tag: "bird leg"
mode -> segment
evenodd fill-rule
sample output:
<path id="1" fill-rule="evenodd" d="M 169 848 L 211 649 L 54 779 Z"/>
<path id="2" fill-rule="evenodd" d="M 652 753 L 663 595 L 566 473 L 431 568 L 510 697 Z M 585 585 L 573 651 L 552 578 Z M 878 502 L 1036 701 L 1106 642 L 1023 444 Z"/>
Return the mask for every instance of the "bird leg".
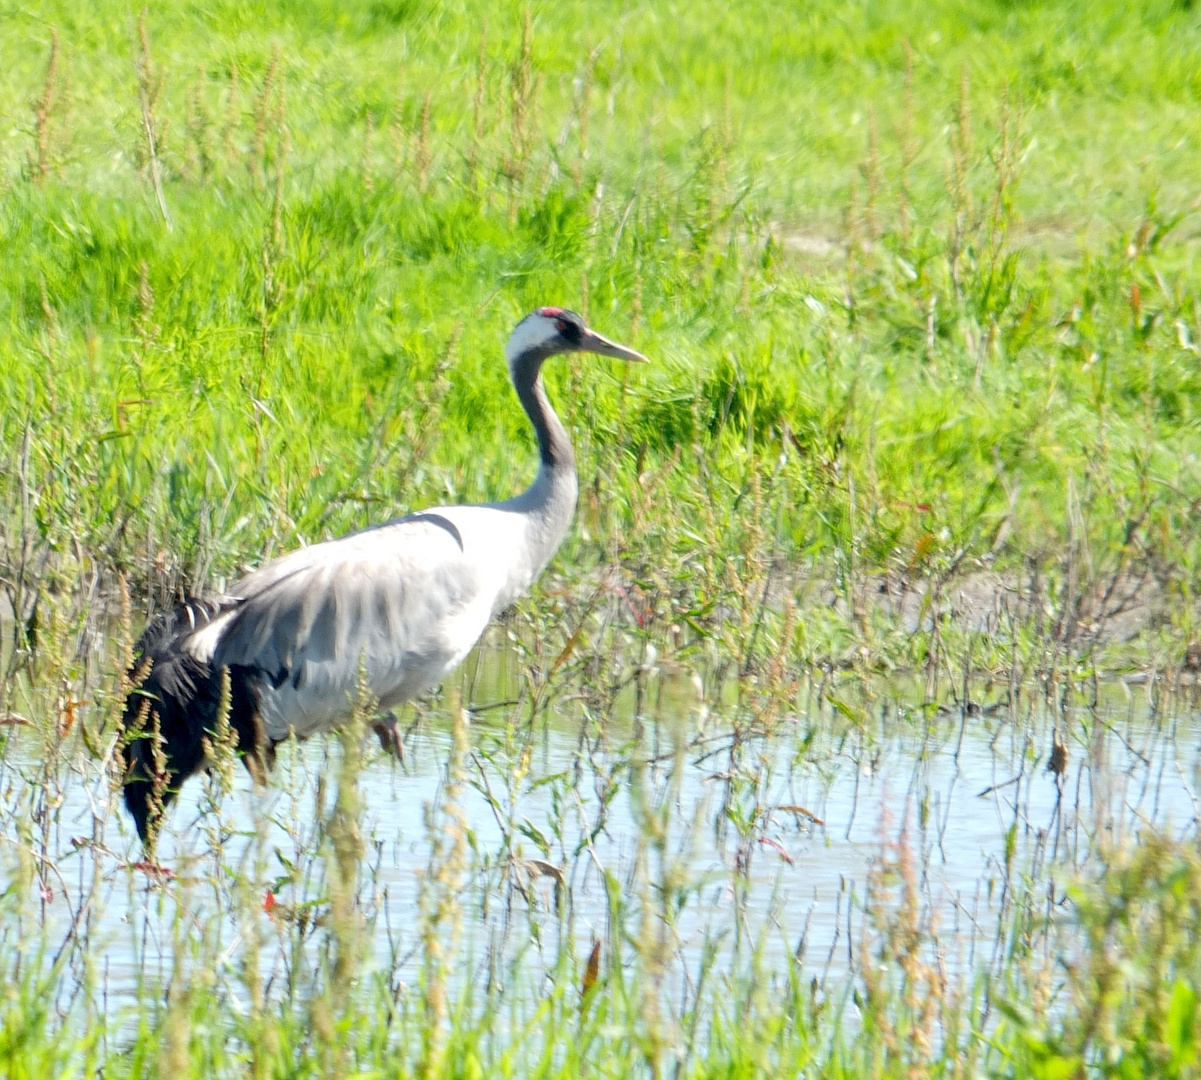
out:
<path id="1" fill-rule="evenodd" d="M 240 711 L 234 724 L 238 737 L 238 746 L 242 753 L 242 761 L 256 785 L 261 787 L 267 784 L 269 771 L 274 767 L 276 754 L 274 742 L 268 737 L 261 715 L 255 710 L 250 713 L 248 722 Z"/>
<path id="2" fill-rule="evenodd" d="M 406 766 L 406 759 L 402 732 L 396 715 L 391 711 L 373 720 L 370 726 L 378 738 L 382 749 L 397 759 L 402 766 Z"/>

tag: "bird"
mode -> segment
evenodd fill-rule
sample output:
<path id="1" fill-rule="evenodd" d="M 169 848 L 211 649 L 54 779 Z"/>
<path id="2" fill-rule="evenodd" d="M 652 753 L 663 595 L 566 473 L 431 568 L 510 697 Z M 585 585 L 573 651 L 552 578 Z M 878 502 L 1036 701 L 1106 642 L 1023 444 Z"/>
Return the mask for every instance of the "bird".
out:
<path id="1" fill-rule="evenodd" d="M 264 781 L 277 744 L 293 736 L 301 740 L 347 721 L 364 687 L 380 710 L 393 708 L 434 688 L 466 657 L 492 619 L 528 590 L 561 545 L 574 515 L 578 491 L 575 457 L 568 433 L 548 400 L 541 374 L 544 361 L 561 353 L 586 352 L 634 363 L 648 358 L 591 330 L 577 313 L 545 305 L 518 322 L 504 349 L 512 385 L 535 433 L 539 455 L 538 473 L 527 491 L 501 502 L 437 506 L 293 551 L 250 572 L 223 594 L 188 598 L 152 620 L 136 644 L 117 748 L 125 803 L 144 846 L 154 848 L 164 812 L 188 778 L 211 765 L 211 745 L 224 713 L 241 758 L 256 781 Z"/>

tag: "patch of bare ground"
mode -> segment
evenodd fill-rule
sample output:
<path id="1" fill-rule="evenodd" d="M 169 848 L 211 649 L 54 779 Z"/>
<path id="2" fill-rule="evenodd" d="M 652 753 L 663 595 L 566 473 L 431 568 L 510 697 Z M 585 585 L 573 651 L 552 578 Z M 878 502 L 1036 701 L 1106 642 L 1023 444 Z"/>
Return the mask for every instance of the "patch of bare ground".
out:
<path id="1" fill-rule="evenodd" d="M 846 243 L 844 238 L 816 233 L 798 232 L 784 235 L 781 239 L 782 246 L 787 251 L 807 256 L 814 256 L 825 259 L 831 258 L 845 252 Z"/>
<path id="2" fill-rule="evenodd" d="M 1017 220 L 1008 233 L 1005 249 L 1011 252 L 1025 252 L 1037 257 L 1044 256 L 1054 259 L 1077 258 L 1082 251 L 1101 251 L 1114 241 L 1115 233 L 1112 223 L 1098 219 L 1073 221 L 1056 218 Z M 780 226 L 773 232 L 783 251 L 801 261 L 810 260 L 824 265 L 845 257 L 849 236 L 836 228 Z M 1176 243 L 1187 248 L 1201 247 L 1201 233 L 1191 232 L 1186 234 L 1182 231 L 1175 236 Z M 856 237 L 856 245 L 866 253 L 874 252 L 880 245 L 867 237 Z"/>
<path id="3" fill-rule="evenodd" d="M 907 635 L 939 629 L 983 634 L 1010 633 L 1014 627 L 1026 627 L 1044 641 L 1053 654 L 1082 656 L 1106 647 L 1112 649 L 1170 623 L 1172 594 L 1151 569 L 1119 571 L 1085 585 L 1050 578 L 1037 568 L 1028 572 L 980 570 L 949 578 L 923 577 L 896 572 L 869 574 L 847 589 L 828 579 L 797 577 L 790 584 L 804 606 L 819 603 L 833 609 L 843 620 L 861 626 L 890 624 Z M 1169 664 L 1185 684 L 1201 678 L 1201 642 L 1182 639 Z M 1141 681 L 1146 673 L 1132 672 L 1116 658 L 1112 674 L 1122 673 L 1127 681 Z M 1194 618 L 1201 618 L 1200 604 Z"/>
<path id="4" fill-rule="evenodd" d="M 860 587 L 865 608 L 874 606 L 896 619 L 907 632 L 932 629 L 936 619 L 950 620 L 963 630 L 988 633 L 1008 623 L 1033 623 L 1055 640 L 1077 647 L 1128 641 L 1150 628 L 1164 609 L 1164 589 L 1148 570 L 1141 573 L 1124 572 L 1096 582 L 1071 597 L 1069 588 L 1052 589 L 1045 577 L 1035 572 L 1028 575 L 987 571 L 973 572 L 945 583 L 937 579 L 888 574 L 864 582 Z"/>

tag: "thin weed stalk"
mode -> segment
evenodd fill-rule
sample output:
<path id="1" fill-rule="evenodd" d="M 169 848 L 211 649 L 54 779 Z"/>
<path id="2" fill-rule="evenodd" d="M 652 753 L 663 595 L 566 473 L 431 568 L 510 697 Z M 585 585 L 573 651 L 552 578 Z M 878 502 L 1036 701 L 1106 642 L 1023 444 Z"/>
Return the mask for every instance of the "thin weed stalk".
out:
<path id="1" fill-rule="evenodd" d="M 432 158 L 431 143 L 431 112 L 432 92 L 428 91 L 423 96 L 418 139 L 415 154 L 415 165 L 418 189 L 421 194 L 426 194 L 429 186 L 429 172 Z"/>
<path id="2" fill-rule="evenodd" d="M 487 22 L 481 28 L 477 59 L 475 87 L 472 99 L 472 113 L 471 140 L 467 156 L 468 182 L 472 190 L 476 190 L 485 134 L 485 112 L 487 105 L 488 60 L 487 51 Z"/>
<path id="3" fill-rule="evenodd" d="M 466 863 L 466 843 L 467 823 L 460 802 L 466 777 L 466 760 L 469 749 L 467 712 L 462 707 L 460 693 L 453 688 L 448 695 L 451 721 L 451 746 L 440 805 L 426 807 L 426 825 L 430 854 L 429 867 L 421 886 L 420 897 L 424 1018 L 419 1076 L 434 1077 L 442 1074 L 447 1050 L 447 1024 L 450 1014 L 451 977 L 462 927 L 462 908 L 459 900 Z"/>
<path id="4" fill-rule="evenodd" d="M 52 121 L 61 96 L 59 64 L 60 43 L 58 30 L 51 29 L 51 48 L 41 95 L 34 107 L 34 146 L 28 156 L 29 177 L 37 184 L 44 184 L 54 164 L 52 146 L 53 136 Z"/>
<path id="5" fill-rule="evenodd" d="M 160 160 L 160 148 L 165 138 L 167 125 L 158 118 L 157 108 L 163 85 L 163 76 L 153 63 L 147 26 L 148 9 L 142 8 L 138 21 L 138 51 L 136 68 L 143 137 L 145 141 L 146 158 L 155 199 L 164 223 L 169 231 L 173 228 L 164 193 L 162 168 Z"/>

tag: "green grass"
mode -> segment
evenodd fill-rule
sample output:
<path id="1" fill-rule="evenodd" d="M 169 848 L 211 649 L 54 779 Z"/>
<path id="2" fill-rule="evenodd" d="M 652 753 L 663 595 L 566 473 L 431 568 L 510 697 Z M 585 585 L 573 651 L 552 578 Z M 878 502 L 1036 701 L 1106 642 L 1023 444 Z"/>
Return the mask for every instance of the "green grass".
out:
<path id="1" fill-rule="evenodd" d="M 132 563 L 131 537 L 154 533 L 194 587 L 265 550 L 343 530 L 434 498 L 494 498 L 523 483 L 530 440 L 497 357 L 508 328 L 528 308 L 551 299 L 582 307 L 605 330 L 637 337 L 658 363 L 644 375 L 592 369 L 552 374 L 558 398 L 585 446 L 584 465 L 617 502 L 637 460 L 703 453 L 736 491 L 788 435 L 789 507 L 774 518 L 786 553 L 877 568 L 953 555 L 1062 555 L 1069 477 L 1079 488 L 1095 559 L 1168 540 L 1173 564 L 1192 551 L 1191 530 L 1172 513 L 1196 497 L 1197 326 L 1188 168 L 1192 92 L 1187 11 L 1087 13 L 1074 8 L 950 6 L 930 18 L 867 6 L 840 15 L 716 8 L 534 11 L 525 136 L 513 136 L 513 73 L 522 67 L 520 15 L 493 16 L 476 131 L 478 18 L 405 4 L 360 12 L 190 8 L 147 23 L 152 60 L 146 78 L 172 230 L 165 228 L 153 194 L 137 91 L 137 27 L 128 12 L 6 13 L 11 134 L 4 201 L 3 437 L 12 462 L 27 422 L 37 430 L 32 462 L 49 508 L 38 526 L 55 547 L 65 528 L 114 566 Z M 391 472 L 415 436 L 405 425 L 453 338 L 449 388 L 423 407 L 422 460 Z M 47 23 L 60 27 L 62 48 L 39 144 L 35 108 L 47 58 Z M 421 145 L 421 101 L 432 98 L 428 141 Z M 677 496 L 688 500 L 692 468 L 679 468 Z M 906 34 L 913 44 L 911 89 L 906 91 Z M 1003 519 L 1008 543 L 991 552 Z"/>
<path id="2" fill-rule="evenodd" d="M 736 702 L 734 732 L 774 730 L 805 678 L 916 675 L 926 713 L 977 677 L 989 694 L 1008 677 L 1029 702 L 1115 671 L 1178 674 L 1201 623 L 1201 319 L 1196 167 L 1201 128 L 1201 17 L 1190 3 L 646 4 L 552 2 L 525 7 L 384 3 L 171 5 L 147 12 L 143 50 L 137 10 L 116 4 L 0 4 L 0 530 L 1 715 L 21 714 L 46 738 L 45 767 L 71 772 L 52 735 L 77 698 L 81 721 L 62 749 L 102 778 L 127 628 L 182 593 L 214 588 L 265 557 L 435 502 L 505 498 L 533 476 L 534 442 L 508 384 L 500 349 L 512 325 L 534 305 L 564 302 L 655 361 L 636 371 L 568 358 L 547 369 L 552 397 L 574 434 L 583 491 L 575 529 L 537 593 L 509 621 L 539 707 L 590 696 L 608 662 L 630 674 L 652 644 L 663 664 L 700 672 Z M 300 1010 L 238 1015 L 204 989 L 203 970 L 227 941 L 175 946 L 186 989 L 119 1030 L 92 1026 L 97 957 L 80 947 L 64 969 L 33 950 L 12 950 L 0 1058 L 36 1076 L 35 1058 L 108 1076 L 161 1073 L 177 1030 L 194 1062 L 231 1075 L 262 1045 L 262 1075 L 332 1075 L 345 1039 L 363 1072 L 576 1075 L 606 1046 L 635 1072 L 667 1069 L 643 989 L 660 976 L 645 941 L 624 986 L 621 963 L 590 1010 L 579 1006 L 582 958 L 565 951 L 555 992 L 543 997 L 520 965 L 503 1025 L 493 999 L 448 1002 L 446 1060 L 431 1067 L 429 988 L 394 1012 L 369 978 L 354 985 L 361 1027 L 333 1006 L 336 1039 L 307 996 L 342 992 L 319 970 Z M 1161 850 L 1135 900 L 1181 935 L 1143 953 L 1122 905 L 1080 908 L 1081 947 L 1102 971 L 1112 930 L 1134 971 L 1183 972 L 1169 999 L 1134 991 L 1120 1003 L 1080 981 L 1051 1022 L 1014 1012 L 1006 1027 L 971 1028 L 975 983 L 945 1007 L 1000 1075 L 1051 1075 L 1076 1054 L 1101 1073 L 1115 1044 L 1145 1071 L 1194 1068 L 1182 1016 L 1194 986 L 1192 853 Z M 696 1008 L 687 1076 L 796 1072 L 901 1075 L 914 969 L 869 1005 L 866 1042 L 795 973 L 764 972 L 751 960 Z M 957 585 L 995 572 L 1012 624 L 941 618 Z M 1128 634 L 1097 614 L 1111 588 L 1140 579 L 1145 605 Z M 931 589 L 931 604 L 909 620 L 878 599 L 881 583 Z M 31 863 L 19 860 L 3 902 L 32 928 Z M 1037 979 L 1015 961 L 1013 1000 L 1035 992 Z M 870 688 L 860 712 L 826 708 L 824 724 L 870 714 Z M 1104 1044 L 1097 1002 L 1123 1037 Z M 597 622 L 619 587 L 616 622 Z M 928 1055 L 949 1076 L 957 1058 Z"/>

